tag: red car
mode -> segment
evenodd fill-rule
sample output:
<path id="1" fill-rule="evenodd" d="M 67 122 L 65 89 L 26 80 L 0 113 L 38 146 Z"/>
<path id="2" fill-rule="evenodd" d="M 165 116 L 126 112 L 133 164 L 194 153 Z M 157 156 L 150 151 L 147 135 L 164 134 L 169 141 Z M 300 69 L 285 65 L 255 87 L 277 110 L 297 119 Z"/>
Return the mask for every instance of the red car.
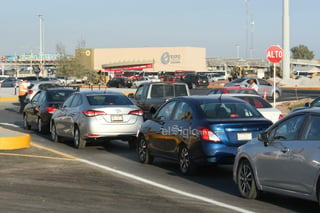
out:
<path id="1" fill-rule="evenodd" d="M 208 95 L 219 94 L 251 94 L 259 95 L 257 91 L 251 88 L 243 87 L 219 87 L 221 88 L 217 88 L 211 89 Z"/>

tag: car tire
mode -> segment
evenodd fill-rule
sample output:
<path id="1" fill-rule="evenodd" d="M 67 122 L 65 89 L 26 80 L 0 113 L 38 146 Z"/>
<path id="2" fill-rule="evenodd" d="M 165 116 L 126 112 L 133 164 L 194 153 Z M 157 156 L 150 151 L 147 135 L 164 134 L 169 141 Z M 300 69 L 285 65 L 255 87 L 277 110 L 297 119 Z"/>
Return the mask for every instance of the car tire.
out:
<path id="1" fill-rule="evenodd" d="M 24 123 L 23 121 L 24 127 L 25 129 L 30 130 L 31 128 L 31 126 L 28 122 L 28 117 L 26 113 L 23 117 L 23 119 Z"/>
<path id="2" fill-rule="evenodd" d="M 51 130 L 51 138 L 53 142 L 59 142 L 61 139 L 62 138 L 58 136 L 57 134 L 56 127 L 56 126 L 53 122 Z"/>
<path id="3" fill-rule="evenodd" d="M 74 132 L 74 147 L 80 149 L 81 149 L 85 148 L 86 144 L 86 142 L 81 136 L 81 134 L 79 129 L 76 125 Z"/>
<path id="4" fill-rule="evenodd" d="M 279 99 L 280 95 L 279 92 L 275 92 L 274 94 L 273 92 L 272 99 L 274 99 L 274 96 L 276 100 Z"/>
<path id="5" fill-rule="evenodd" d="M 42 120 L 39 116 L 37 123 L 37 131 L 40 133 L 46 133 L 47 131 L 43 125 Z"/>
<path id="6" fill-rule="evenodd" d="M 193 175 L 195 174 L 197 169 L 195 164 L 192 161 L 190 153 L 188 148 L 184 145 L 183 144 L 180 148 L 179 153 L 179 167 L 182 174 L 187 175 Z"/>
<path id="7" fill-rule="evenodd" d="M 237 173 L 237 183 L 239 191 L 241 195 L 242 196 L 248 199 L 255 199 L 258 197 L 259 197 L 260 192 L 257 188 L 256 185 L 256 181 L 254 176 L 254 172 L 248 160 L 241 160 L 239 164 L 239 167 Z"/>
<path id="8" fill-rule="evenodd" d="M 138 158 L 140 162 L 146 164 L 150 164 L 152 163 L 154 158 L 150 154 L 148 149 L 148 145 L 147 142 L 143 136 L 139 136 L 137 144 L 137 148 Z"/>

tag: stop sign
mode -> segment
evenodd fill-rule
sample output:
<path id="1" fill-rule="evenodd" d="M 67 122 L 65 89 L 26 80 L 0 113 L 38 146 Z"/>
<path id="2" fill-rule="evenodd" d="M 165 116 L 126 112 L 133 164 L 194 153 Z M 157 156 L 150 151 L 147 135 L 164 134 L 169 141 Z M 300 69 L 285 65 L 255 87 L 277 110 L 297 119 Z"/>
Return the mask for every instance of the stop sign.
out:
<path id="1" fill-rule="evenodd" d="M 280 62 L 283 58 L 283 50 L 279 47 L 281 46 L 274 45 L 272 46 L 270 46 L 266 51 L 266 58 L 272 63 L 276 63 Z"/>

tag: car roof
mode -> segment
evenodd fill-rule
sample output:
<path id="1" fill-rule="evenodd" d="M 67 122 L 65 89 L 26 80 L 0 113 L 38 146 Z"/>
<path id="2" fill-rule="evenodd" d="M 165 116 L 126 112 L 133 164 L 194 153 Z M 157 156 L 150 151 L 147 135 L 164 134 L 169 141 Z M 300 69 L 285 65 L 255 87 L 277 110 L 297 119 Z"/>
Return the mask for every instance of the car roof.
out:
<path id="1" fill-rule="evenodd" d="M 88 95 L 96 95 L 94 94 L 101 95 L 105 94 L 108 95 L 121 95 L 126 96 L 123 93 L 114 91 L 106 90 L 103 91 L 99 90 L 87 90 L 85 91 L 81 91 L 77 92 L 77 94 Z"/>
<path id="2" fill-rule="evenodd" d="M 219 102 L 226 103 L 248 103 L 243 100 L 235 97 L 217 94 L 216 94 L 208 96 L 209 95 L 203 95 L 185 96 L 181 96 L 171 99 L 171 100 L 175 99 L 176 100 L 183 100 L 190 101 L 195 103 L 199 103 L 203 101 L 211 101 L 219 103 Z"/>

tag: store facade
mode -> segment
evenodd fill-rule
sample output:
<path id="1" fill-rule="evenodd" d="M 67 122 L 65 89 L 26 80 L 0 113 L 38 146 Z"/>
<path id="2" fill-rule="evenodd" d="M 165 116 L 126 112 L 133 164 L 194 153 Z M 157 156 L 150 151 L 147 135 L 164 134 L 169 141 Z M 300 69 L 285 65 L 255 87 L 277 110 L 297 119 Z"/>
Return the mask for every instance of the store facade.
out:
<path id="1" fill-rule="evenodd" d="M 106 72 L 111 72 L 123 70 L 124 71 L 128 70 L 147 71 L 156 71 L 154 72 L 163 71 L 190 70 L 197 71 L 202 71 L 207 70 L 206 59 L 206 48 L 190 47 L 146 47 L 144 48 L 101 48 L 79 49 L 76 50 L 76 54 L 79 58 L 82 64 L 86 69 L 90 70 Z"/>

